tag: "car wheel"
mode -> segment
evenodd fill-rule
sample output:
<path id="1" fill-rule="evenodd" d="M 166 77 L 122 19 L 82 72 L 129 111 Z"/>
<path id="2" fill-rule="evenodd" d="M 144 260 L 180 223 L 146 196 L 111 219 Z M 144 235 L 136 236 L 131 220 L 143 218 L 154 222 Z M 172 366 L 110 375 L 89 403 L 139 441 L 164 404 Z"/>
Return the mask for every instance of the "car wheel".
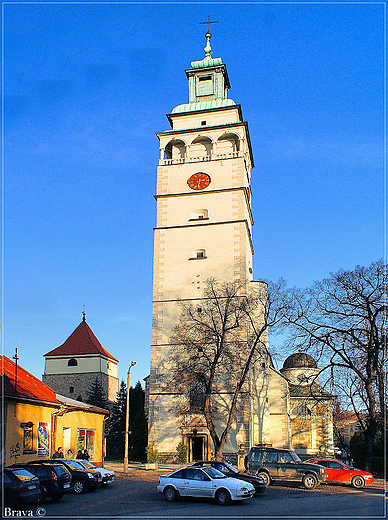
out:
<path id="1" fill-rule="evenodd" d="M 302 479 L 302 483 L 305 488 L 310 490 L 315 489 L 318 484 L 318 481 L 315 475 L 311 474 L 305 474 Z"/>
<path id="2" fill-rule="evenodd" d="M 165 497 L 167 501 L 172 502 L 174 502 L 177 498 L 178 496 L 176 491 L 173 487 L 169 486 L 165 488 L 163 492 Z"/>
<path id="3" fill-rule="evenodd" d="M 360 476 L 358 475 L 354 477 L 353 478 L 351 482 L 352 486 L 356 488 L 361 488 L 365 486 L 365 482 L 363 478 Z"/>
<path id="4" fill-rule="evenodd" d="M 258 476 L 262 478 L 266 486 L 269 486 L 271 484 L 271 480 L 268 474 L 268 473 L 261 471 L 263 472 L 258 472 L 257 475 Z"/>
<path id="5" fill-rule="evenodd" d="M 64 495 L 62 494 L 58 494 L 60 495 L 54 495 L 56 496 L 52 497 L 52 500 L 56 502 L 61 500 L 62 499 Z"/>
<path id="6" fill-rule="evenodd" d="M 74 482 L 74 488 L 73 490 L 75 494 L 82 494 L 85 489 L 84 483 L 80 480 L 78 480 Z"/>
<path id="7" fill-rule="evenodd" d="M 221 505 L 225 506 L 229 504 L 231 502 L 231 498 L 230 494 L 227 490 L 223 489 L 219 489 L 221 490 L 218 490 L 215 497 L 218 504 Z"/>

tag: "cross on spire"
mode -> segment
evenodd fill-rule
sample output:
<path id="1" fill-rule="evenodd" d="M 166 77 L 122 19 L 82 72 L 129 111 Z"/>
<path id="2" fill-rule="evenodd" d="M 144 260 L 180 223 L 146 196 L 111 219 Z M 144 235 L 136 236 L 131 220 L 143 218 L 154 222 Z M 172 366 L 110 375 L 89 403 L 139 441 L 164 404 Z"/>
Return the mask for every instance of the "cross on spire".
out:
<path id="1" fill-rule="evenodd" d="M 218 23 L 218 21 L 210 21 L 210 15 L 208 15 L 208 20 L 205 22 L 201 22 L 198 24 L 207 24 L 208 28 L 207 33 L 210 33 L 210 24 L 214 23 Z"/>

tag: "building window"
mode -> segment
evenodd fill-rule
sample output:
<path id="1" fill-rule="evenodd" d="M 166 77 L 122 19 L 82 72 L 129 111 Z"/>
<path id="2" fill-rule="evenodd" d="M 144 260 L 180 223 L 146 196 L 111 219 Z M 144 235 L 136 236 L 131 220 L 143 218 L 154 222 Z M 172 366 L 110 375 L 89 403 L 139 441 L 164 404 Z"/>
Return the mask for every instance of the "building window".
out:
<path id="1" fill-rule="evenodd" d="M 29 454 L 36 453 L 33 449 L 33 426 L 24 426 L 23 433 L 23 454 Z"/>
<path id="2" fill-rule="evenodd" d="M 201 125 L 204 126 L 206 125 L 206 121 L 201 121 Z"/>
<path id="3" fill-rule="evenodd" d="M 88 452 L 89 456 L 93 461 L 94 455 L 94 444 L 95 430 L 83 429 L 78 429 L 77 434 L 77 457 L 79 452 L 83 452 L 86 449 Z"/>
<path id="4" fill-rule="evenodd" d="M 205 401 L 206 391 L 206 387 L 204 383 L 198 380 L 191 383 L 190 387 L 190 391 L 189 398 L 190 412 L 199 413 L 203 412 Z"/>
<path id="5" fill-rule="evenodd" d="M 205 249 L 196 249 L 192 251 L 192 254 L 189 260 L 205 259 L 207 258 Z"/>
<path id="6" fill-rule="evenodd" d="M 69 387 L 69 392 L 70 394 L 74 393 L 74 387 L 72 386 Z"/>
<path id="7" fill-rule="evenodd" d="M 209 219 L 208 209 L 202 208 L 201 209 L 197 209 L 191 212 L 189 221 L 190 220 L 205 220 Z"/>
<path id="8" fill-rule="evenodd" d="M 78 366 L 78 362 L 75 358 L 71 358 L 70 360 L 69 358 L 68 365 L 69 366 Z"/>

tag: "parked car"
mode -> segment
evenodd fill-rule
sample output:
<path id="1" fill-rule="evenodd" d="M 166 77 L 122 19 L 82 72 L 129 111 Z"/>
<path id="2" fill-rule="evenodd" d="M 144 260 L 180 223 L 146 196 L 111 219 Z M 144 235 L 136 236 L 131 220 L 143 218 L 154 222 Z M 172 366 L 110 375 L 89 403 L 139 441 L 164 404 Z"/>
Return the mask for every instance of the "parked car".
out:
<path id="1" fill-rule="evenodd" d="M 326 468 L 327 475 L 327 482 L 332 482 L 345 484 L 349 484 L 356 488 L 361 488 L 374 482 L 374 479 L 372 474 L 368 472 L 354 468 L 352 468 L 335 459 L 327 458 L 319 458 L 315 459 L 309 459 L 308 462 L 322 466 Z"/>
<path id="2" fill-rule="evenodd" d="M 212 467 L 217 469 L 222 472 L 225 476 L 234 478 L 242 480 L 246 482 L 250 482 L 254 487 L 256 493 L 263 493 L 266 488 L 266 484 L 263 479 L 259 476 L 255 475 L 251 475 L 247 473 L 241 473 L 236 470 L 231 464 L 226 462 L 210 461 L 199 461 L 193 464 L 194 467 Z"/>
<path id="3" fill-rule="evenodd" d="M 270 485 L 273 481 L 280 480 L 287 480 L 300 481 L 306 489 L 312 490 L 319 484 L 325 481 L 327 477 L 326 471 L 324 467 L 315 464 L 303 462 L 295 452 L 291 450 L 256 446 L 252 447 L 246 459 L 246 467 L 248 471 L 261 477 L 265 481 L 266 485 Z"/>
<path id="4" fill-rule="evenodd" d="M 239 502 L 252 497 L 255 493 L 255 489 L 251 483 L 242 481 L 238 479 L 227 477 L 220 471 L 212 467 L 205 467 L 205 468 L 189 466 L 175 471 L 167 475 L 161 475 L 157 489 L 161 493 L 163 493 L 166 499 L 171 502 L 180 497 L 193 497 L 210 498 L 215 499 L 218 504 L 222 505 L 226 505 L 233 501 Z"/>
<path id="5" fill-rule="evenodd" d="M 35 503 L 41 499 L 42 493 L 40 486 L 39 479 L 24 468 L 5 468 L 0 474 L 0 483 L 1 489 L 4 489 L 4 500 L 5 504 L 14 505 L 19 505 L 31 503 Z"/>
<path id="6" fill-rule="evenodd" d="M 115 471 L 104 468 L 98 467 L 93 463 L 87 460 L 81 459 L 76 459 L 76 462 L 80 463 L 85 469 L 88 469 L 97 470 L 101 473 L 102 479 L 102 483 L 103 485 L 107 485 L 115 481 Z"/>
<path id="7" fill-rule="evenodd" d="M 85 491 L 93 491 L 102 481 L 102 477 L 100 472 L 95 470 L 86 470 L 78 461 L 63 459 L 45 459 L 47 460 L 30 461 L 29 464 L 36 464 L 51 463 L 60 464 L 67 468 L 71 474 L 73 486 L 73 493 L 79 494 Z"/>
<path id="8" fill-rule="evenodd" d="M 46 500 L 48 496 L 54 501 L 59 501 L 63 497 L 65 493 L 73 490 L 71 473 L 69 471 L 66 467 L 60 464 L 50 464 L 46 463 L 38 464 L 32 464 L 24 463 L 22 464 L 14 464 L 10 467 L 17 468 L 23 468 L 36 476 L 39 480 L 42 492 L 42 496 L 39 501 L 42 505 Z"/>

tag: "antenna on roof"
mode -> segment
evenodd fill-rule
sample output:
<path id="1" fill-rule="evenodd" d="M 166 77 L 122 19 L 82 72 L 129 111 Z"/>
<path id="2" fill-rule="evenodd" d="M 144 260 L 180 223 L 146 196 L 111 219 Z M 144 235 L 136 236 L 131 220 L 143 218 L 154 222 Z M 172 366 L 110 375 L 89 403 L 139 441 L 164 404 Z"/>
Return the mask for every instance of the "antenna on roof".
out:
<path id="1" fill-rule="evenodd" d="M 83 320 L 85 323 L 86 319 L 85 304 L 83 305 L 83 309 L 84 309 L 82 313 L 83 317 Z"/>

